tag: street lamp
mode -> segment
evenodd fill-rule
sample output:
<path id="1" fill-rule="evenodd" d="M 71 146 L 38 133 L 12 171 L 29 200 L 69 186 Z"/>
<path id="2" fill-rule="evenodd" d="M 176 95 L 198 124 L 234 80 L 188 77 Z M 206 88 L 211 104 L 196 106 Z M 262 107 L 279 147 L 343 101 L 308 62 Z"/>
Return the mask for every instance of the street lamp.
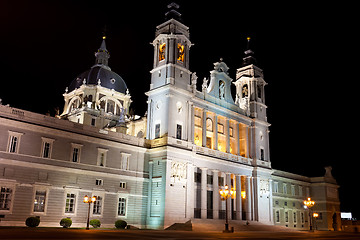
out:
<path id="1" fill-rule="evenodd" d="M 308 197 L 306 201 L 305 199 L 303 202 L 305 206 L 309 209 L 309 213 L 310 227 L 310 231 L 312 231 L 312 220 L 311 211 L 311 207 L 312 207 L 315 205 L 315 201 L 312 201 L 310 197 Z"/>
<path id="2" fill-rule="evenodd" d="M 317 230 L 317 219 L 319 216 L 319 214 L 315 212 L 313 213 L 314 221 L 314 229 Z"/>
<path id="3" fill-rule="evenodd" d="M 228 217 L 228 203 L 227 199 L 231 197 L 233 199 L 234 199 L 236 191 L 231 188 L 230 191 L 228 185 L 225 185 L 224 189 L 220 189 L 219 191 L 221 200 L 225 201 L 225 205 L 226 209 L 225 216 L 226 219 L 225 224 L 225 230 L 222 232 L 226 233 L 233 232 L 229 230 Z"/>
<path id="4" fill-rule="evenodd" d="M 89 204 L 88 209 L 87 221 L 87 225 L 86 230 L 89 230 L 89 225 L 90 209 L 91 203 L 92 203 L 96 201 L 96 197 L 94 196 L 93 195 L 90 199 L 86 194 L 83 201 L 84 203 L 88 203 Z"/>

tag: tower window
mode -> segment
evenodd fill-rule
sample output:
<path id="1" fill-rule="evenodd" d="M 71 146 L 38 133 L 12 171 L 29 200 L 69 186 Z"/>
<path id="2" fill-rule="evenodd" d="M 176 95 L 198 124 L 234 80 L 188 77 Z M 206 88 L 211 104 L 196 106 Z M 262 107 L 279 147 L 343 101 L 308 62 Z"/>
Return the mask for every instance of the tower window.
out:
<path id="1" fill-rule="evenodd" d="M 182 136 L 182 125 L 178 124 L 177 123 L 176 134 L 176 138 L 181 140 Z"/>
<path id="2" fill-rule="evenodd" d="M 155 127 L 155 138 L 159 138 L 160 136 L 160 124 L 156 124 Z"/>
<path id="3" fill-rule="evenodd" d="M 179 43 L 178 44 L 178 56 L 177 60 L 181 62 L 184 62 L 184 52 L 185 54 L 184 49 L 184 45 L 183 45 Z"/>
<path id="4" fill-rule="evenodd" d="M 248 85 L 246 84 L 244 84 L 242 88 L 242 95 L 243 99 L 244 97 L 248 97 Z"/>
<path id="5" fill-rule="evenodd" d="M 165 55 L 166 43 L 163 43 L 159 45 L 159 61 L 161 61 L 165 59 Z"/>

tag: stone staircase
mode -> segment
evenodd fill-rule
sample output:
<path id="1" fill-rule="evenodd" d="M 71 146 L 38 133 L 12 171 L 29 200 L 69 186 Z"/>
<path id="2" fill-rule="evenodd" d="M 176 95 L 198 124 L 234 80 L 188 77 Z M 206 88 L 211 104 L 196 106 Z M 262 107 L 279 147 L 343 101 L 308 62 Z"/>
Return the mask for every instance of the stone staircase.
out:
<path id="1" fill-rule="evenodd" d="M 271 231 L 275 232 L 292 231 L 296 231 L 296 230 L 288 228 L 281 226 L 269 225 L 262 223 L 251 221 L 249 221 L 249 224 L 246 224 L 246 221 L 238 220 L 229 220 L 229 229 L 234 226 L 234 230 L 235 232 L 246 231 Z M 192 219 L 191 222 L 193 231 L 212 231 L 221 232 L 224 230 L 225 220 L 205 219 Z"/>

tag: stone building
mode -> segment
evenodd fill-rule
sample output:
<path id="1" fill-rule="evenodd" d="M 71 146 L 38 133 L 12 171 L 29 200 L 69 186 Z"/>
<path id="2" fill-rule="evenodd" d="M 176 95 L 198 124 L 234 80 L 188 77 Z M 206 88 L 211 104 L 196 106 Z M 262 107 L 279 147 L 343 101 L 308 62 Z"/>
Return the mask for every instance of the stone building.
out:
<path id="1" fill-rule="evenodd" d="M 148 97 L 148 108 L 146 117 L 130 116 L 129 111 L 131 96 L 124 80 L 109 68 L 109 55 L 104 38 L 99 49 L 95 54 L 96 60 L 95 65 L 74 79 L 63 95 L 65 102 L 64 111 L 58 118 L 0 105 L 0 225 L 23 225 L 28 216 L 41 216 L 41 226 L 59 226 L 60 218 L 69 217 L 73 220 L 73 226 L 85 226 L 88 206 L 81 201 L 86 194 L 98 197 L 91 209 L 91 218 L 101 219 L 102 226 L 112 226 L 117 219 L 125 219 L 129 224 L 142 228 L 163 229 L 175 223 L 182 223 L 195 219 L 225 219 L 225 202 L 220 199 L 219 190 L 227 185 L 235 191 L 233 198 L 229 200 L 228 217 L 239 224 L 253 221 L 305 230 L 309 228 L 309 210 L 304 209 L 303 202 L 308 196 L 317 202 L 312 210 L 321 215 L 316 221 L 318 229 L 331 230 L 340 230 L 340 204 L 338 196 L 338 186 L 328 167 L 323 177 L 311 178 L 273 169 L 270 162 L 269 145 L 269 124 L 266 117 L 265 82 L 262 69 L 258 67 L 252 51 L 247 48 L 242 64 L 238 69 L 234 80 L 229 76 L 228 67 L 222 60 L 216 62 L 208 77 L 203 79 L 201 91 L 196 88 L 198 79 L 195 72 L 190 72 L 190 50 L 192 45 L 188 27 L 181 22 L 177 4 L 171 4 L 166 21 L 155 28 L 153 66 L 149 91 L 145 93 Z M 235 101 L 231 93 L 231 85 L 236 87 Z"/>

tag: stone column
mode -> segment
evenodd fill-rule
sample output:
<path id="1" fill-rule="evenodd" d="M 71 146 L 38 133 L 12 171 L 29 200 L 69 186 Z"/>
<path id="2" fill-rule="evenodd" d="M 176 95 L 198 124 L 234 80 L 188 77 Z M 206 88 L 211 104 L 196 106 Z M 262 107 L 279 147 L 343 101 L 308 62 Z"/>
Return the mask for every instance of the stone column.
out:
<path id="1" fill-rule="evenodd" d="M 195 199 L 194 178 L 194 170 L 195 166 L 191 163 L 187 163 L 187 180 L 186 199 L 187 204 L 186 209 L 186 216 L 185 216 L 187 219 L 192 218 L 194 218 Z"/>
<path id="2" fill-rule="evenodd" d="M 225 122 L 226 124 L 225 128 L 226 130 L 226 152 L 229 153 L 230 153 L 230 137 L 229 124 L 229 120 L 227 117 Z"/>
<path id="3" fill-rule="evenodd" d="M 202 219 L 206 219 L 207 217 L 207 168 L 201 168 L 202 172 L 201 173 L 201 217 Z"/>
<path id="4" fill-rule="evenodd" d="M 188 108 L 189 106 L 188 113 L 188 124 L 184 124 L 188 127 L 187 135 L 186 139 L 190 142 L 194 143 L 194 126 L 195 128 L 194 119 L 194 111 L 193 102 L 189 101 L 188 102 Z"/>
<path id="5" fill-rule="evenodd" d="M 203 121 L 202 128 L 202 146 L 205 147 L 206 147 L 206 126 L 207 110 L 205 109 L 203 109 L 203 117 L 202 121 L 203 119 L 202 123 Z"/>
<path id="6" fill-rule="evenodd" d="M 236 145 L 237 149 L 236 154 L 239 155 L 240 155 L 240 141 L 239 137 L 240 139 L 240 134 L 239 129 L 240 131 L 239 124 L 240 123 L 236 123 L 235 130 L 234 130 L 236 133 Z"/>
<path id="7" fill-rule="evenodd" d="M 252 194 L 251 187 L 252 189 L 251 182 L 252 184 L 251 178 L 252 177 L 248 176 L 246 178 L 246 202 L 246 220 L 252 221 Z"/>
<path id="8" fill-rule="evenodd" d="M 218 150 L 218 121 L 217 116 L 215 113 L 214 120 L 214 130 L 213 134 L 214 138 L 214 149 L 217 150 Z"/>
<path id="9" fill-rule="evenodd" d="M 218 179 L 219 175 L 219 171 L 217 170 L 212 170 L 213 172 L 213 219 L 218 219 L 219 217 L 219 201 L 220 201 L 219 186 Z"/>
<path id="10" fill-rule="evenodd" d="M 231 197 L 225 201 L 227 201 L 226 205 L 227 203 L 228 205 L 228 219 L 231 220 L 232 218 L 232 216 L 231 211 L 232 213 L 231 204 Z M 230 191 L 231 187 L 231 173 L 226 173 L 226 183 L 228 186 Z"/>
<path id="11" fill-rule="evenodd" d="M 242 202 L 241 193 L 241 175 L 235 175 L 236 189 L 236 199 L 235 197 L 236 205 L 236 218 L 237 220 L 241 220 L 242 215 L 242 211 L 241 200 Z"/>

